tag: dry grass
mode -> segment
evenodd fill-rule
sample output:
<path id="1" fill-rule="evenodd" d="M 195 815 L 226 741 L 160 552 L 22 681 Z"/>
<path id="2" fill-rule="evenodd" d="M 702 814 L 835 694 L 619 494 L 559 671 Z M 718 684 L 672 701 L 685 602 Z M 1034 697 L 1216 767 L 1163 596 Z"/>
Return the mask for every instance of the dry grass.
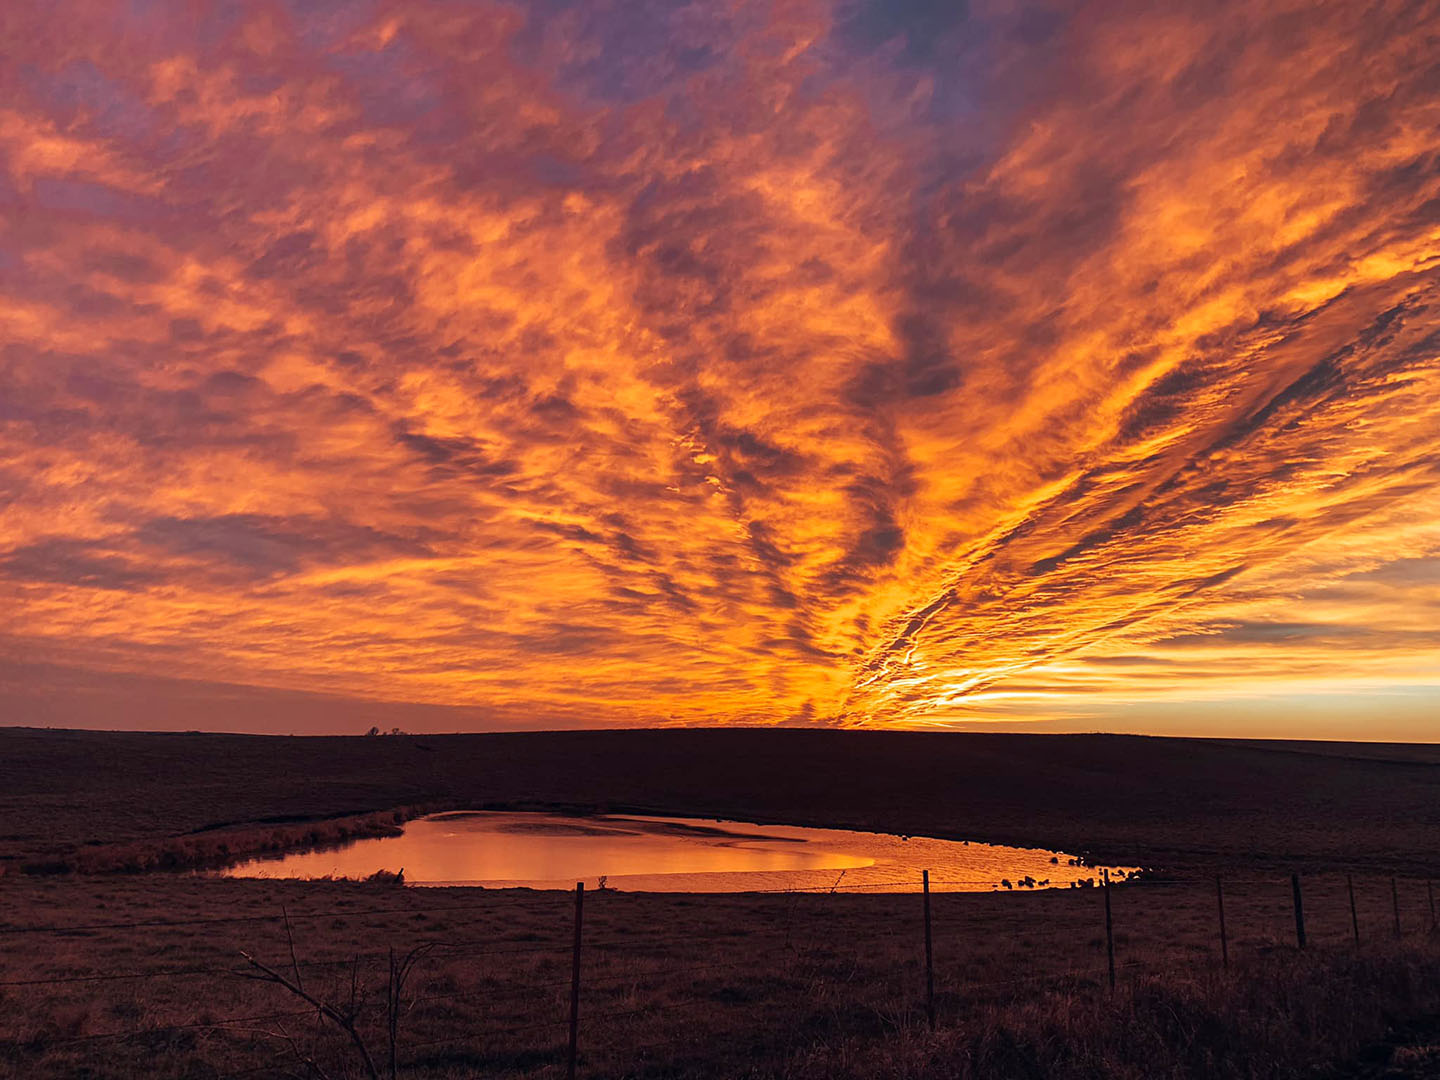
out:
<path id="1" fill-rule="evenodd" d="M 864 829 L 1055 848 L 1121 865 L 1342 865 L 1427 873 L 1440 867 L 1440 768 L 1432 748 L 1296 747 L 1134 737 L 770 730 L 613 731 L 376 738 L 303 738 L 0 730 L 0 863 L 73 859 L 83 848 L 202 835 L 220 828 L 299 824 L 423 803 L 463 807 L 610 809 Z"/>
<path id="2" fill-rule="evenodd" d="M 410 806 L 387 811 L 296 824 L 223 829 L 184 836 L 83 847 L 68 857 L 21 864 L 22 873 L 135 873 L 159 870 L 195 869 L 222 866 L 243 858 L 302 849 L 318 849 L 342 845 L 357 839 L 400 835 L 404 822 L 433 811 L 434 807 Z"/>
<path id="3" fill-rule="evenodd" d="M 1427 917 L 1423 883 L 1405 882 L 1403 915 L 1412 932 L 1400 950 L 1392 942 L 1388 882 L 1361 883 L 1363 949 L 1353 950 L 1343 879 L 1306 880 L 1311 950 L 1302 958 L 1294 950 L 1288 879 L 1234 881 L 1226 891 L 1234 970 L 1218 970 L 1213 882 L 1119 886 L 1114 893 L 1121 988 L 1114 995 L 1106 988 L 1102 896 L 1093 890 L 937 895 L 934 902 L 939 1032 L 924 1026 L 920 899 L 912 895 L 668 896 L 606 892 L 587 896 L 582 1040 L 586 1076 L 1223 1077 L 1291 1077 L 1383 1035 L 1387 1019 L 1440 1007 L 1436 952 L 1417 931 Z M 521 890 L 429 889 L 146 876 L 121 878 L 9 879 L 9 926 L 92 926 L 60 934 L 1 933 L 0 981 L 190 971 L 158 977 L 0 987 L 0 1057 L 18 1077 L 212 1077 L 254 1068 L 258 1075 L 300 1075 L 294 1048 L 314 1057 L 331 1078 L 361 1075 L 343 1034 L 304 1015 L 296 1000 L 279 988 L 238 977 L 242 949 L 282 971 L 291 963 L 281 908 L 287 912 L 309 991 L 343 1004 L 354 982 L 365 1005 L 358 1026 L 377 1047 L 383 1046 L 386 952 L 438 941 L 412 974 L 400 1029 L 402 1076 L 435 1080 L 484 1075 L 537 1078 L 559 1076 L 568 1002 L 571 896 Z M 97 926 L 222 919 L 208 925 Z"/>
<path id="4" fill-rule="evenodd" d="M 1113 892 L 1120 988 L 1107 988 L 1102 893 L 1077 890 L 934 896 L 938 1031 L 924 1023 L 920 901 L 915 895 L 667 896 L 605 892 L 587 898 L 581 1042 L 584 1077 L 969 1078 L 1309 1077 L 1408 1019 L 1440 1010 L 1423 875 L 1440 867 L 1440 769 L 1431 752 L 1330 747 L 1323 752 L 1194 741 L 1082 737 L 858 735 L 816 732 L 636 732 L 376 739 L 273 739 L 0 731 L 0 896 L 0 1075 L 20 1077 L 192 1078 L 361 1075 L 345 1034 L 278 985 L 240 977 L 242 950 L 293 974 L 285 911 L 307 992 L 343 1008 L 355 996 L 357 1030 L 378 1052 L 384 1045 L 388 955 L 434 942 L 410 975 L 398 1032 L 401 1074 L 414 1080 L 561 1076 L 569 989 L 571 896 L 518 890 L 412 889 L 377 883 L 236 881 L 154 870 L 392 831 L 410 807 L 512 805 L 636 810 L 873 829 L 1054 847 L 1104 860 L 1188 869 L 1191 881 L 1121 885 Z M 1305 878 L 1311 949 L 1294 950 L 1289 866 L 1356 871 L 1364 944 L 1354 947 L 1343 875 Z M 1225 866 L 1233 967 L 1219 970 L 1213 881 L 1196 868 Z M 1437 1038 L 1421 1031 L 1385 1058 L 1422 1077 Z M 1402 894 L 1406 941 L 1394 943 L 1388 874 L 1409 872 Z"/>
<path id="5" fill-rule="evenodd" d="M 1440 1002 L 1440 975 L 1433 946 L 1416 950 L 1383 949 L 1367 955 L 1277 956 L 1248 961 L 1236 972 L 1206 970 L 1139 976 L 1122 984 L 1114 994 L 1046 991 L 1024 1000 L 999 1003 L 977 1011 L 968 1022 L 930 1032 L 915 1028 L 881 1044 L 844 1039 L 797 1056 L 785 1070 L 785 1076 L 842 1080 L 989 1080 L 1044 1077 L 1050 1080 L 1127 1080 L 1312 1077 L 1329 1071 L 1386 1032 L 1394 1018 L 1432 1012 Z M 1404 1049 L 1391 1062 L 1406 1070 Z"/>

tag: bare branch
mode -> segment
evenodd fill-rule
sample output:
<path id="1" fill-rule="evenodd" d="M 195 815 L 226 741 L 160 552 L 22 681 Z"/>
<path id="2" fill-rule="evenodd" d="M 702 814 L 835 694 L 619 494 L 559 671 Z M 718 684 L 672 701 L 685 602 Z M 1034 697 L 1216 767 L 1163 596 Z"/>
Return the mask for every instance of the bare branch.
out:
<path id="1" fill-rule="evenodd" d="M 262 1031 L 262 1035 L 285 1042 L 299 1063 L 307 1069 L 309 1073 L 320 1080 L 330 1080 L 329 1076 L 312 1057 L 303 1053 L 299 1046 L 282 1024 L 277 1024 L 278 1031 Z"/>
<path id="2" fill-rule="evenodd" d="M 390 1079 L 398 1080 L 398 1035 L 399 1021 L 405 983 L 413 968 L 420 958 L 442 944 L 438 942 L 428 942 L 411 949 L 398 963 L 393 948 L 389 950 L 389 976 L 387 986 L 387 1023 Z"/>
<path id="3" fill-rule="evenodd" d="M 286 908 L 282 904 L 282 911 L 294 977 L 295 983 L 303 989 L 303 982 L 297 957 L 292 929 Z"/>
<path id="4" fill-rule="evenodd" d="M 242 950 L 240 954 L 259 974 L 243 973 L 251 978 L 276 984 L 316 1008 L 318 1012 L 339 1026 L 350 1038 L 362 1060 L 371 1080 L 380 1080 L 380 1076 L 368 1049 L 355 1024 L 357 984 L 358 972 L 352 972 L 350 1008 L 345 1012 L 314 996 L 302 987 L 279 972 L 257 960 Z"/>

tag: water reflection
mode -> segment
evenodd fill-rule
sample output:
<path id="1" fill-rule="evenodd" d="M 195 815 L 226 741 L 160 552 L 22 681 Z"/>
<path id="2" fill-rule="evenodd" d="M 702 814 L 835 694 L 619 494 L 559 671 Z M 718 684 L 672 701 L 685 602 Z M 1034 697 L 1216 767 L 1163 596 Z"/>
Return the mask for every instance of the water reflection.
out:
<path id="1" fill-rule="evenodd" d="M 1096 879 L 1100 871 L 1060 852 L 855 831 L 634 816 L 574 817 L 541 813 L 454 812 L 409 822 L 401 836 L 358 840 L 339 848 L 251 860 L 221 872 L 234 877 L 363 879 L 378 871 L 403 872 L 407 884 L 545 888 L 570 887 L 577 881 L 632 891 L 719 892 L 783 889 L 854 891 L 916 891 L 922 869 L 930 869 L 933 888 L 939 891 L 985 891 L 1004 888 L 1064 887 Z M 1112 876 L 1125 876 L 1132 868 L 1115 867 Z"/>

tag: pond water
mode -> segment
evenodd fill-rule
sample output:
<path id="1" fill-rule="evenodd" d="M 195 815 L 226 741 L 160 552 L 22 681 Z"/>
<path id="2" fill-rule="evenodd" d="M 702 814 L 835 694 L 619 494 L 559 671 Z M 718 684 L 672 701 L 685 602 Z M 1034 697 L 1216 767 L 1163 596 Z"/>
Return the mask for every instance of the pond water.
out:
<path id="1" fill-rule="evenodd" d="M 357 840 L 341 847 L 250 860 L 220 872 L 231 877 L 305 879 L 335 878 L 362 879 L 379 871 L 402 872 L 410 885 L 481 885 L 489 887 L 572 888 L 577 880 L 621 890 L 667 892 L 726 892 L 789 890 L 918 892 L 922 869 L 929 869 L 935 891 L 980 891 L 1058 887 L 1099 880 L 1101 870 L 1057 851 L 844 830 L 625 815 L 580 817 L 553 814 L 479 811 L 438 814 L 408 822 L 400 836 Z M 1109 867 L 1112 878 L 1129 876 L 1137 868 Z"/>

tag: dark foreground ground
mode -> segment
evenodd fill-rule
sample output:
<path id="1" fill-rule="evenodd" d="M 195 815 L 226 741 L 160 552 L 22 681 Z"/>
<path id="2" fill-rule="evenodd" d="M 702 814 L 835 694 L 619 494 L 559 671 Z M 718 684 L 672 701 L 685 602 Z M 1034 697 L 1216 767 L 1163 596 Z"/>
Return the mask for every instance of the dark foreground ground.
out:
<path id="1" fill-rule="evenodd" d="M 1112 890 L 1117 985 L 1109 987 L 1103 892 L 1089 889 L 933 896 L 936 1028 L 927 1023 L 921 899 L 914 895 L 659 896 L 605 892 L 586 896 L 578 1073 L 584 1077 L 986 1078 L 990 1080 L 1433 1077 L 1440 1073 L 1440 957 L 1429 878 L 1440 866 L 1440 762 L 1432 748 L 1259 745 L 1109 737 L 871 735 L 797 732 L 661 732 L 309 740 L 6 731 L 0 743 L 0 1077 L 390 1077 L 417 1080 L 565 1076 L 574 898 L 565 893 L 208 879 L 189 873 L 54 873 L 110 849 L 190 851 L 196 841 L 297 829 L 293 822 L 414 805 L 522 804 L 665 811 L 1032 843 L 1164 868 L 1153 879 Z M 1309 942 L 1297 948 L 1290 870 L 1300 869 Z M 1229 960 L 1222 964 L 1215 876 L 1224 878 Z M 414 961 L 397 993 L 388 991 L 391 954 Z M 296 986 L 258 980 L 243 951 Z"/>
<path id="2" fill-rule="evenodd" d="M 1344 878 L 1304 878 L 1309 945 L 1296 949 L 1288 877 L 1249 876 L 1226 881 L 1229 969 L 1221 965 L 1213 881 L 1125 885 L 1112 890 L 1117 986 L 1110 990 L 1101 890 L 932 896 L 937 1027 L 927 1026 L 921 898 L 914 895 L 668 896 L 604 892 L 585 897 L 579 1074 L 586 1077 L 987 1078 L 991 1080 L 1142 1078 L 1413 1076 L 1433 1050 L 1423 1025 L 1440 1010 L 1440 943 L 1429 928 L 1423 881 L 1401 880 L 1403 937 L 1394 937 L 1389 879 L 1358 881 L 1359 946 L 1355 945 Z M 416 1080 L 490 1076 L 536 1079 L 564 1076 L 574 903 L 565 893 L 131 877 L 11 881 L 0 936 L 0 1074 L 21 1077 L 92 1077 L 369 1076 L 354 1039 L 284 986 L 247 978 L 246 952 L 348 1017 L 382 1075 L 389 1075 L 388 956 L 422 948 L 397 1000 L 396 1074 Z"/>

